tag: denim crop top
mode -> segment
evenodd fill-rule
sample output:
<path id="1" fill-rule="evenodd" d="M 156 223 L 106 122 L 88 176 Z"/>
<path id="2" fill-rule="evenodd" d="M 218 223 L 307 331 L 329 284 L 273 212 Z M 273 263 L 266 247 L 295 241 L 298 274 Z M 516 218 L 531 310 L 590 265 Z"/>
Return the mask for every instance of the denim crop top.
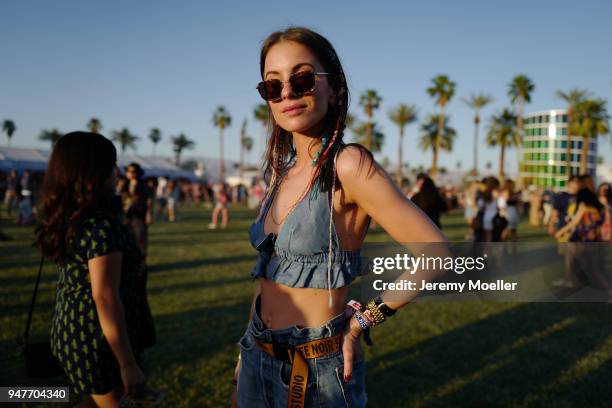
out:
<path id="1" fill-rule="evenodd" d="M 312 189 L 297 205 L 283 222 L 277 235 L 273 233 L 265 234 L 264 229 L 265 220 L 278 189 L 276 186 L 263 204 L 259 216 L 249 228 L 249 236 L 252 246 L 259 251 L 259 257 L 255 266 L 250 273 L 253 278 L 263 277 L 281 284 L 296 288 L 337 288 L 350 284 L 357 275 L 361 274 L 362 266 L 360 250 L 341 250 L 335 226 L 331 218 L 330 205 L 328 194 Z"/>

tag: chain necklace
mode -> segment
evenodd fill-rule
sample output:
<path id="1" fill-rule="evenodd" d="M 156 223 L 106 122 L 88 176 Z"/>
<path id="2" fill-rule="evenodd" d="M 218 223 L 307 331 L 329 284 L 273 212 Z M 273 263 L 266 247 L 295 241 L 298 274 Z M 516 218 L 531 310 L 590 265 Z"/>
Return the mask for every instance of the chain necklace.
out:
<path id="1" fill-rule="evenodd" d="M 276 220 L 273 214 L 273 211 L 270 211 L 270 215 L 271 219 L 275 225 L 279 226 L 283 224 L 285 220 L 293 211 L 299 204 L 305 196 L 310 186 L 310 179 L 304 190 L 300 195 L 297 200 L 289 209 L 286 215 L 279 221 Z M 287 173 L 286 175 L 282 178 L 277 190 L 270 208 L 272 208 L 279 191 L 287 176 Z"/>

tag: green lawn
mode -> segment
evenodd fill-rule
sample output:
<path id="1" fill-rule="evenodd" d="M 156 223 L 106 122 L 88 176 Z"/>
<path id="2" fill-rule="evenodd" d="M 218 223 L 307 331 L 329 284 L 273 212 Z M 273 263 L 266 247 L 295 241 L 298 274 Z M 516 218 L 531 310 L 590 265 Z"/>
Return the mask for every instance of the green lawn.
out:
<path id="1" fill-rule="evenodd" d="M 544 406 L 559 407 L 582 406 L 609 406 L 612 393 L 612 306 L 601 304 L 415 302 L 372 333 L 375 346 L 367 349 L 367 389 L 370 407 L 439 406 Z M 248 242 L 246 230 L 255 213 L 245 209 L 232 209 L 229 230 L 207 230 L 210 209 L 182 208 L 179 221 L 173 224 L 163 222 L 154 224 L 150 231 L 150 257 L 149 298 L 158 331 L 158 344 L 145 353 L 149 383 L 168 392 L 164 407 L 216 407 L 225 405 L 238 348 L 235 343 L 245 329 L 250 300 L 254 286 L 248 275 L 257 255 Z M 0 385 L 43 385 L 45 381 L 27 380 L 14 342 L 23 332 L 39 258 L 31 247 L 32 229 L 12 227 L 5 218 L 1 228 L 14 239 L 0 244 Z M 47 335 L 56 279 L 54 267 L 46 264 L 33 323 L 33 335 L 40 339 Z M 467 231 L 460 214 L 443 217 L 444 231 L 451 240 L 461 240 Z M 522 240 L 548 240 L 544 233 L 523 223 L 519 229 Z M 391 240 L 382 230 L 369 232 L 366 243 Z"/>

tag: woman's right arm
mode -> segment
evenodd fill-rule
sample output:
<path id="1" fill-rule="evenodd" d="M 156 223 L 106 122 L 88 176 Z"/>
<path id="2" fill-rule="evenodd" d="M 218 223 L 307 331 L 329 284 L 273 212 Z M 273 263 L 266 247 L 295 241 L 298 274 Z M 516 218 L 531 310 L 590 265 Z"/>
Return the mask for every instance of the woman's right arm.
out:
<path id="1" fill-rule="evenodd" d="M 92 294 L 103 333 L 109 345 L 119 364 L 124 385 L 124 394 L 133 396 L 137 391 L 138 386 L 144 384 L 144 375 L 138 365 L 130 345 L 124 314 L 124 309 L 119 294 L 119 290 L 121 274 L 122 256 L 121 252 L 114 252 L 107 255 L 89 259 L 88 264 L 91 280 Z"/>

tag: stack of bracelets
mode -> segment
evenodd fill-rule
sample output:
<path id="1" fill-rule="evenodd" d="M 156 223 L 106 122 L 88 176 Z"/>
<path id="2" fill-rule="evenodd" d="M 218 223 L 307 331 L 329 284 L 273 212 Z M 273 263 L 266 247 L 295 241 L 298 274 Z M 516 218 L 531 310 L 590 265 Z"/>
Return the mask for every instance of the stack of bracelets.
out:
<path id="1" fill-rule="evenodd" d="M 354 316 L 364 332 L 364 341 L 370 346 L 373 344 L 369 335 L 369 331 L 370 327 L 378 325 L 384 322 L 386 318 L 394 315 L 396 311 L 388 307 L 379 296 L 369 302 L 365 305 L 362 305 L 358 302 L 354 300 L 350 300 L 347 304 L 347 314 L 349 317 Z"/>

